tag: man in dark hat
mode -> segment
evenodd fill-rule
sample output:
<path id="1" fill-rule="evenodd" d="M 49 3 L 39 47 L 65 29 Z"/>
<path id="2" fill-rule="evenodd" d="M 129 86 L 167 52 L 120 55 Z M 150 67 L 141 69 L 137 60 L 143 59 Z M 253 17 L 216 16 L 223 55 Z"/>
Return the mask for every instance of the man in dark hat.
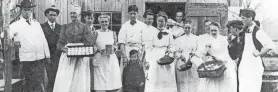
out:
<path id="1" fill-rule="evenodd" d="M 58 67 L 60 57 L 61 53 L 61 51 L 57 50 L 57 42 L 59 39 L 60 35 L 61 25 L 56 22 L 57 16 L 59 15 L 60 11 L 54 5 L 49 8 L 47 8 L 44 12 L 45 16 L 47 17 L 48 21 L 42 24 L 41 25 L 41 26 L 43 30 L 48 43 L 49 49 L 50 49 L 51 63 L 48 63 L 46 67 L 47 71 L 48 82 L 47 89 L 50 92 L 52 92 Z"/>
<path id="2" fill-rule="evenodd" d="M 262 81 L 262 77 L 264 70 L 264 66 L 262 61 L 261 56 L 265 54 L 269 51 L 275 48 L 275 46 L 271 39 L 263 30 L 258 27 L 254 21 L 255 20 L 256 12 L 250 9 L 243 9 L 241 10 L 240 11 L 240 16 L 244 25 L 243 32 L 244 36 L 242 42 L 243 43 L 242 48 L 240 52 L 240 59 L 238 62 L 238 86 L 239 92 L 260 92 L 261 90 Z"/>
<path id="3" fill-rule="evenodd" d="M 21 70 L 24 78 L 23 91 L 24 92 L 45 92 L 44 87 L 45 87 L 44 83 L 45 75 L 45 64 L 46 62 L 50 62 L 50 56 L 48 44 L 42 29 L 39 22 L 32 18 L 33 11 L 33 7 L 36 7 L 28 0 L 23 0 L 20 5 L 17 5 L 17 7 L 20 7 L 20 13 L 21 11 L 20 19 L 17 21 L 13 22 L 10 26 L 10 38 L 11 36 L 15 43 L 21 43 L 16 45 L 18 45 L 19 49 L 19 58 L 21 65 L 22 63 L 22 68 Z M 16 37 L 16 39 L 13 38 Z"/>

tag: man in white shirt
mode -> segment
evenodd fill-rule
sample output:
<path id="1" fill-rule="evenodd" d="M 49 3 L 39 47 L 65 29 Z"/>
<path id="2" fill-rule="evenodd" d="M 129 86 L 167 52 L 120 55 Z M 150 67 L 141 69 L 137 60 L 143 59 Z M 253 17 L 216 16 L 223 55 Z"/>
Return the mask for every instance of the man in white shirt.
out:
<path id="1" fill-rule="evenodd" d="M 142 30 L 145 29 L 146 25 L 142 22 L 136 19 L 136 17 L 138 13 L 138 7 L 135 5 L 130 5 L 128 8 L 129 20 L 123 24 L 119 32 L 118 39 L 118 43 L 120 43 L 120 48 L 123 53 L 123 57 L 124 61 L 127 61 L 127 59 L 129 56 L 129 54 L 130 50 L 134 49 L 139 51 L 139 53 L 141 53 L 142 47 Z"/>
<path id="2" fill-rule="evenodd" d="M 21 68 L 24 78 L 24 87 L 23 92 L 41 92 L 45 91 L 44 85 L 45 71 L 45 64 L 46 62 L 50 62 L 50 54 L 48 44 L 42 29 L 39 22 L 38 22 L 34 19 L 32 19 L 33 7 L 37 6 L 32 4 L 29 0 L 23 0 L 20 5 L 17 5 L 17 7 L 20 7 L 21 16 L 19 20 L 15 22 L 10 25 L 10 37 L 14 37 L 16 35 L 17 39 L 14 39 L 15 42 L 19 42 L 20 43 L 19 54 L 19 58 L 22 65 L 22 70 Z"/>
<path id="3" fill-rule="evenodd" d="M 250 9 L 241 9 L 240 12 L 240 16 L 244 25 L 245 26 L 243 30 L 244 38 L 241 42 L 243 42 L 243 48 L 239 57 L 240 57 L 238 63 L 238 92 L 261 92 L 262 78 L 264 71 L 264 65 L 261 56 L 265 54 L 271 50 L 275 49 L 275 46 L 271 39 L 262 29 L 258 27 L 254 21 L 256 14 L 254 10 Z"/>
<path id="4" fill-rule="evenodd" d="M 176 23 L 174 20 L 175 24 L 174 22 L 171 26 L 170 24 L 170 29 L 169 29 L 172 34 L 173 34 L 174 38 L 175 39 L 181 36 L 184 32 L 182 25 L 183 25 L 184 13 L 182 11 L 178 11 L 177 13 L 176 11 Z"/>

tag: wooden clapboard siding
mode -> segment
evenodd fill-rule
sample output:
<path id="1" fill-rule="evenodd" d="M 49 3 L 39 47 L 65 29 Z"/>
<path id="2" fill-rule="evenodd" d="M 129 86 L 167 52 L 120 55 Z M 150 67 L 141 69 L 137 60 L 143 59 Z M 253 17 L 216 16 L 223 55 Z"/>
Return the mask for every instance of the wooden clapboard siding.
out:
<path id="1" fill-rule="evenodd" d="M 115 11 L 122 11 L 122 6 L 123 6 L 121 2 L 124 0 L 115 0 L 116 8 L 115 6 Z"/>
<path id="2" fill-rule="evenodd" d="M 143 14 L 145 10 L 145 3 L 169 3 L 173 2 L 175 3 L 180 2 L 184 3 L 188 1 L 191 3 L 218 3 L 227 4 L 227 0 L 56 0 L 56 4 L 55 2 L 56 7 L 60 9 L 61 13 L 56 21 L 61 24 L 65 24 L 71 21 L 70 18 L 69 14 L 69 10 L 70 4 L 74 1 L 78 1 L 80 6 L 82 7 L 82 10 L 102 11 L 121 11 L 122 13 L 122 23 L 123 23 L 128 20 L 128 6 L 131 5 L 136 5 L 139 7 L 138 18 L 139 20 L 143 20 Z M 35 13 L 37 17 L 38 21 L 42 23 L 46 21 L 47 19 L 44 15 L 43 11 L 47 8 L 51 6 L 51 1 L 49 0 L 35 0 L 36 2 L 37 7 L 35 9 Z M 242 0 L 230 0 L 231 4 L 233 5 L 237 5 Z M 202 9 L 204 7 L 195 7 L 198 12 L 198 9 Z M 19 1 L 21 0 L 17 0 Z"/>
<path id="3" fill-rule="evenodd" d="M 95 11 L 101 11 L 101 6 L 102 0 L 95 0 L 95 3 L 94 6 L 95 4 L 94 8 L 95 6 Z"/>

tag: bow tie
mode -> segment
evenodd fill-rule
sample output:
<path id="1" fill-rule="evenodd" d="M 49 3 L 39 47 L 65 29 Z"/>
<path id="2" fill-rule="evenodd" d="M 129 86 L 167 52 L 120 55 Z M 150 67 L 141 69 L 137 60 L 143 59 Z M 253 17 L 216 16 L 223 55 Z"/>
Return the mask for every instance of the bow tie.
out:
<path id="1" fill-rule="evenodd" d="M 252 31 L 247 27 L 246 27 L 242 30 L 246 33 L 252 33 Z"/>
<path id="2" fill-rule="evenodd" d="M 158 34 L 158 36 L 157 36 L 159 40 L 162 39 L 163 35 L 169 35 L 167 34 L 169 33 L 165 32 L 160 31 Z"/>
<path id="3" fill-rule="evenodd" d="M 136 21 L 135 20 L 131 20 L 130 23 L 132 25 L 136 24 Z"/>

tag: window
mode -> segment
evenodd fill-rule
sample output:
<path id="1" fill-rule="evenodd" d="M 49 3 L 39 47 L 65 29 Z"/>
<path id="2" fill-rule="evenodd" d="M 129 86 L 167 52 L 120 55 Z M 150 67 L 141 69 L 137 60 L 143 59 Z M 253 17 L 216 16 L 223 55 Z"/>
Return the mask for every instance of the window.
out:
<path id="1" fill-rule="evenodd" d="M 116 12 L 95 12 L 95 15 L 94 26 L 96 29 L 100 29 L 100 25 L 98 21 L 98 17 L 99 17 L 101 13 L 105 13 L 109 15 L 111 17 L 110 22 L 110 24 L 109 29 L 117 33 L 117 35 L 121 27 L 122 21 L 121 23 L 122 17 L 122 15 L 120 11 Z"/>

